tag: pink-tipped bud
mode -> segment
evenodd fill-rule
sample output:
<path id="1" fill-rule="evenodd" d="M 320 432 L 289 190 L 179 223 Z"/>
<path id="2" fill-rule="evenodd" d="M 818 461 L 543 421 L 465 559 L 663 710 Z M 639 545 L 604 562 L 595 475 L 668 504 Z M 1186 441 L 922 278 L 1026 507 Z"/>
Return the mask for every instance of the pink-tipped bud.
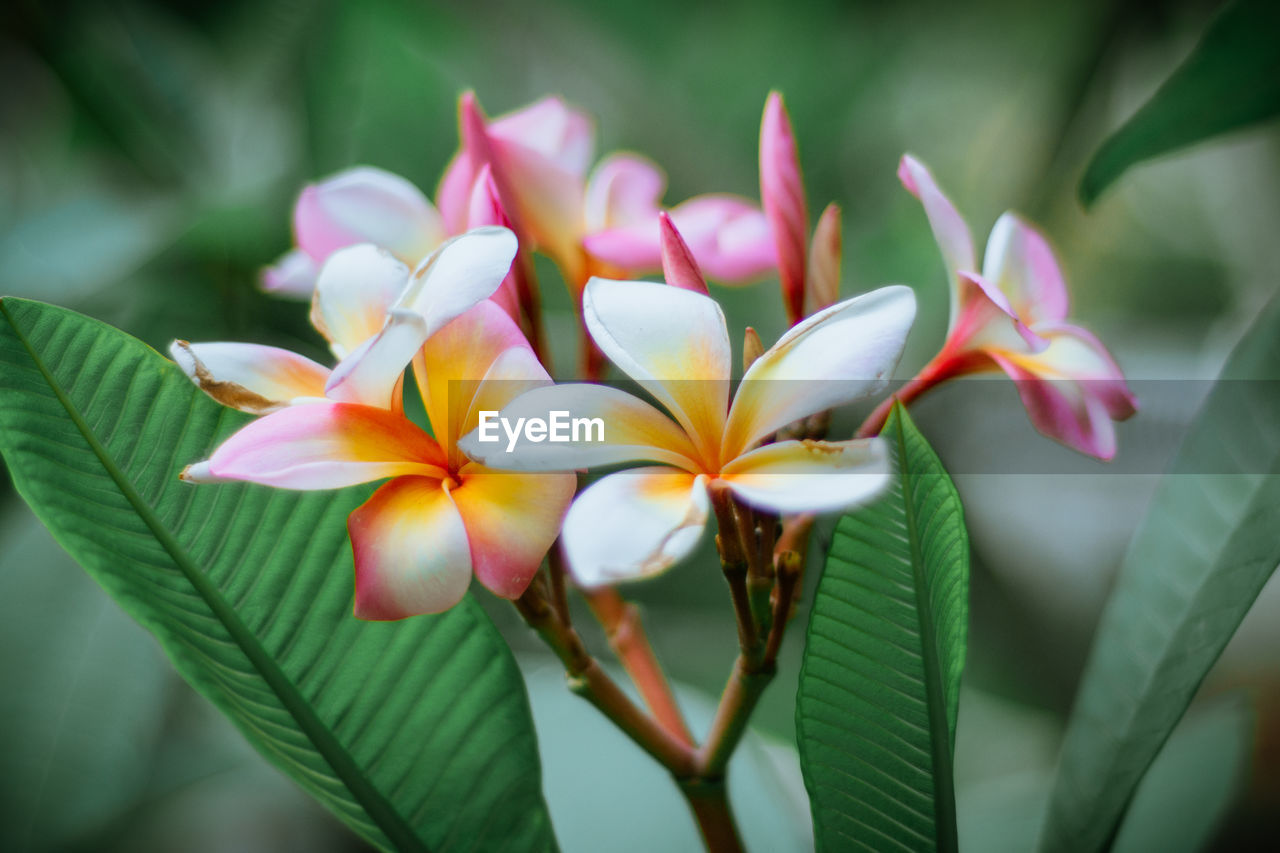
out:
<path id="1" fill-rule="evenodd" d="M 479 163 L 485 163 L 489 161 L 490 148 L 486 126 L 487 122 L 473 91 L 468 90 L 460 96 L 458 105 L 460 140 L 462 149 L 470 154 Z"/>
<path id="2" fill-rule="evenodd" d="M 662 264 L 665 279 L 670 285 L 706 295 L 710 295 L 705 280 L 687 244 L 678 231 L 667 213 L 663 210 L 659 215 Z"/>
<path id="3" fill-rule="evenodd" d="M 748 326 L 745 332 L 743 354 L 743 365 L 744 373 L 749 370 L 755 361 L 765 352 L 765 348 L 758 334 L 753 327 Z"/>
<path id="4" fill-rule="evenodd" d="M 768 97 L 763 115 L 760 137 L 760 180 L 762 205 L 775 241 L 780 279 L 784 301 L 792 325 L 803 317 L 808 219 L 803 182 L 795 141 L 790 122 L 781 94 L 774 90 Z"/>
<path id="5" fill-rule="evenodd" d="M 841 210 L 837 204 L 831 202 L 821 215 L 815 228 L 810 248 L 806 287 L 805 314 L 810 315 L 837 302 L 839 298 L 842 253 Z"/>

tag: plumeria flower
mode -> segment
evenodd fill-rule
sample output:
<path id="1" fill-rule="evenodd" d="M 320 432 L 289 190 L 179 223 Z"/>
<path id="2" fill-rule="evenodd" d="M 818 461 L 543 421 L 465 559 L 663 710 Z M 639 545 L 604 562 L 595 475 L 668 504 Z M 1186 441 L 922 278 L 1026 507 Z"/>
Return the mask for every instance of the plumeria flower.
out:
<path id="1" fill-rule="evenodd" d="M 577 483 L 574 474 L 515 474 L 491 470 L 459 454 L 456 439 L 474 427 L 480 409 L 498 409 L 519 392 L 551 381 L 514 322 L 500 307 L 486 300 L 435 332 L 413 358 L 413 368 L 434 436 L 417 426 L 398 409 L 329 400 L 284 408 L 252 422 L 228 438 L 208 460 L 189 467 L 183 478 L 195 482 L 243 481 L 296 490 L 330 489 L 389 479 L 347 519 L 355 560 L 355 615 L 362 619 L 387 620 L 446 610 L 462 600 L 473 574 L 486 588 L 503 597 L 516 598 L 524 591 L 558 532 Z"/>
<path id="2" fill-rule="evenodd" d="M 541 387 L 523 394 L 500 413 L 509 422 L 567 411 L 574 418 L 601 419 L 603 436 L 587 431 L 564 442 L 519 443 L 511 452 L 473 432 L 461 442 L 465 454 L 488 465 L 522 471 L 570 470 L 639 460 L 660 464 L 607 475 L 578 496 L 567 516 L 561 538 L 576 580 L 589 588 L 661 572 L 686 555 L 695 545 L 706 522 L 711 490 L 726 488 L 747 505 L 778 513 L 821 512 L 843 509 L 873 497 L 891 476 L 887 452 L 879 440 L 761 442 L 784 425 L 883 388 L 900 354 L 916 308 L 910 289 L 890 286 L 830 307 L 793 328 L 750 366 L 730 406 L 730 344 L 724 316 L 716 302 L 697 290 L 650 282 L 592 279 L 584 291 L 584 310 L 589 333 L 609 358 L 667 409 L 667 413 L 628 393 L 603 385 L 573 384 Z"/>
<path id="3" fill-rule="evenodd" d="M 626 275 L 658 270 L 660 262 L 658 219 L 667 179 L 661 170 L 648 159 L 625 152 L 604 157 L 588 175 L 594 149 L 592 120 L 557 98 L 547 98 L 502 117 L 487 120 L 470 92 L 460 99 L 461 148 L 442 181 L 438 200 L 447 226 L 461 218 L 467 193 L 480 169 L 488 165 L 516 229 L 554 259 L 576 295 L 592 272 L 605 269 Z M 752 280 L 774 267 L 775 258 L 762 210 L 746 199 L 724 194 L 695 197 L 669 211 L 702 266 L 713 279 L 732 284 Z"/>
<path id="4" fill-rule="evenodd" d="M 945 261 L 951 285 L 950 327 L 944 347 L 918 377 L 931 385 L 958 374 L 1002 370 L 1014 380 L 1032 422 L 1040 432 L 1075 449 L 1103 460 L 1113 458 L 1116 449 L 1114 423 L 1135 413 L 1137 404 L 1117 364 L 1097 338 L 1085 329 L 1067 323 L 1068 295 L 1063 275 L 1045 238 L 1011 212 L 1001 216 L 991 231 L 980 273 L 968 226 L 924 165 L 909 155 L 902 158 L 898 174 L 905 187 L 922 202 Z"/>
<path id="5" fill-rule="evenodd" d="M 429 336 L 495 292 L 505 278 L 516 250 L 516 238 L 508 228 L 484 227 L 445 242 L 413 272 L 387 251 L 365 243 L 337 251 L 326 261 L 318 277 L 312 297 L 311 320 L 339 361 L 332 370 L 306 357 L 281 348 L 247 343 L 175 341 L 170 350 L 175 361 L 200 388 L 223 405 L 262 415 L 295 404 L 329 400 L 395 408 L 399 405 L 400 373 Z"/>

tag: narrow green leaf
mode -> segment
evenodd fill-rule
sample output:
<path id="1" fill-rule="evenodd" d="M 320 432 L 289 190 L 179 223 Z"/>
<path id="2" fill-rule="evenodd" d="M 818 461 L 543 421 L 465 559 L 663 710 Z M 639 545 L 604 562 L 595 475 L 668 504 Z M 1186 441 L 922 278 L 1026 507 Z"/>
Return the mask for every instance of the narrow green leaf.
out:
<path id="1" fill-rule="evenodd" d="M 9 298 L 0 301 L 0 450 L 20 492 L 59 541 L 130 614 L 155 634 L 182 675 L 227 714 L 256 748 L 365 838 L 382 848 L 407 850 L 502 847 L 539 850 L 555 846 L 540 789 L 540 771 L 528 702 L 515 662 L 491 623 L 470 598 L 446 614 L 381 625 L 354 620 L 351 556 L 344 521 L 369 490 L 300 494 L 242 485 L 189 486 L 176 479 L 181 466 L 203 457 L 246 418 L 217 406 L 195 390 L 175 366 L 124 333 L 65 309 Z"/>
<path id="2" fill-rule="evenodd" d="M 1091 205 L 1109 185 L 1135 164 L 1280 114 L 1280 53 L 1275 44 L 1276 33 L 1280 31 L 1280 4 L 1272 0 L 1240 0 L 1229 5 L 1212 23 L 1192 53 L 1141 108 L 1098 149 L 1090 163 L 1080 184 L 1080 195 L 1085 206 Z"/>
<path id="3" fill-rule="evenodd" d="M 1237 347 L 1157 491 L 1147 515 L 1130 546 L 1096 635 L 1065 737 L 1042 843 L 1044 850 L 1090 851 L 1103 848 L 1112 838 L 1140 780 L 1280 560 L 1280 385 L 1280 301 L 1275 299 Z"/>
<path id="4" fill-rule="evenodd" d="M 901 406 L 896 406 L 881 435 L 890 445 L 898 476 L 882 498 L 840 519 L 816 594 L 807 636 L 796 709 L 799 750 L 820 849 L 919 850 L 958 849 L 952 768 L 960 678 L 964 662 L 967 622 L 968 543 L 959 496 L 937 457 Z"/>

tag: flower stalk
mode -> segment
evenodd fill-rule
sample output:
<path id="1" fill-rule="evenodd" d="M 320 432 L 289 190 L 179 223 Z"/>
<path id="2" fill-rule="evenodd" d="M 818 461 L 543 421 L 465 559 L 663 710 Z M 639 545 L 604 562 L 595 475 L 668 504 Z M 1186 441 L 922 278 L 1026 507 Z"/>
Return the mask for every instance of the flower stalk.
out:
<path id="1" fill-rule="evenodd" d="M 635 685 L 655 718 L 667 731 L 691 747 L 694 741 L 680 710 L 668 680 L 649 641 L 637 607 L 623 598 L 614 587 L 583 590 L 583 595 L 605 632 L 611 648 Z"/>

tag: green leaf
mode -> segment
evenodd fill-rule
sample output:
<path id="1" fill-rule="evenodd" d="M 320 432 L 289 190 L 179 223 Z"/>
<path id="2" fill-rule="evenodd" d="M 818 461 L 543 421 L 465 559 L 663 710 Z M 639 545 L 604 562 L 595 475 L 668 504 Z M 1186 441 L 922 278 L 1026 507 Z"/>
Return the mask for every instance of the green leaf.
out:
<path id="1" fill-rule="evenodd" d="M 808 630 L 796 710 L 800 755 L 820 849 L 957 849 L 957 833 L 952 768 L 960 677 L 964 662 L 967 622 L 968 542 L 960 500 L 940 461 L 901 406 L 896 406 L 882 433 L 890 448 L 898 475 L 882 498 L 840 519 L 815 597 Z"/>
<path id="2" fill-rule="evenodd" d="M 117 330 L 64 309 L 10 298 L 0 301 L 0 449 L 19 490 L 56 538 L 131 615 L 155 634 L 181 674 L 225 713 L 258 750 L 369 841 L 387 849 L 414 850 L 505 845 L 525 850 L 555 846 L 540 789 L 540 770 L 527 697 L 514 660 L 491 623 L 470 598 L 446 614 L 391 623 L 365 623 L 352 618 L 352 564 L 344 521 L 369 490 L 298 494 L 245 485 L 189 486 L 176 479 L 181 466 L 201 458 L 246 419 L 205 399 L 168 360 Z"/>
<path id="3" fill-rule="evenodd" d="M 1130 167 L 1142 161 L 1178 150 L 1208 138 L 1280 115 L 1280 52 L 1276 49 L 1275 34 L 1280 31 L 1280 5 L 1271 0 L 1241 0 L 1228 6 L 1207 29 L 1199 44 L 1150 99 L 1125 124 L 1105 141 L 1090 163 L 1080 184 L 1081 199 L 1087 207 Z"/>
<path id="4" fill-rule="evenodd" d="M 1156 492 L 1149 511 L 1130 546 L 1095 637 L 1066 734 L 1042 843 L 1045 850 L 1099 850 L 1111 840 L 1139 781 L 1280 560 L 1280 382 L 1280 299 L 1275 299 L 1235 350 Z"/>

